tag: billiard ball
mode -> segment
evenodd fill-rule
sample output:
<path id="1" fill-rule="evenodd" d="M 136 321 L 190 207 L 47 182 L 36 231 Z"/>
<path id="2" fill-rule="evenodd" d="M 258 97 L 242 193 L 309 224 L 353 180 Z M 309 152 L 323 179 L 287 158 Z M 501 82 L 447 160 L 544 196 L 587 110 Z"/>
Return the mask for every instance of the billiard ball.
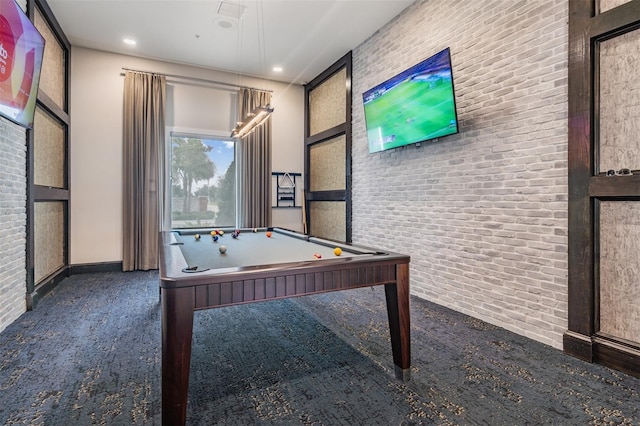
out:
<path id="1" fill-rule="evenodd" d="M 219 248 L 219 250 L 221 254 L 225 254 L 227 250 L 226 246 L 222 245 Z"/>
<path id="2" fill-rule="evenodd" d="M 232 235 L 232 238 L 236 239 L 238 236 L 239 235 L 234 232 Z"/>
<path id="3" fill-rule="evenodd" d="M 341 248 L 337 247 L 333 251 L 336 256 L 340 256 L 342 253 L 342 252 Z"/>
<path id="4" fill-rule="evenodd" d="M 321 254 L 317 253 L 316 252 L 313 256 L 313 257 L 318 259 L 322 258 Z"/>
<path id="5" fill-rule="evenodd" d="M 266 235 L 269 239 L 272 235 L 272 233 L 270 232 L 266 232 Z"/>
<path id="6" fill-rule="evenodd" d="M 219 230 L 218 233 L 220 236 L 224 235 L 224 231 L 223 230 Z"/>
<path id="7" fill-rule="evenodd" d="M 257 228 L 254 228 L 253 231 L 255 233 L 259 232 L 258 231 Z"/>
<path id="8" fill-rule="evenodd" d="M 216 242 L 218 241 L 219 237 L 216 235 L 213 236 L 213 241 Z"/>
<path id="9" fill-rule="evenodd" d="M 195 234 L 194 237 L 196 241 L 199 241 L 201 237 L 200 236 L 199 234 Z"/>

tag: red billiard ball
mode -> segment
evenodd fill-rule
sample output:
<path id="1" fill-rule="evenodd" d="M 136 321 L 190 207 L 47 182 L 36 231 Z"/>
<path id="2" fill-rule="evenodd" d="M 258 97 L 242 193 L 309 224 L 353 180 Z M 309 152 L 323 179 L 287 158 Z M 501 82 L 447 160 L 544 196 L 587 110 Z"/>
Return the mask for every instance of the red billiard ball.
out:
<path id="1" fill-rule="evenodd" d="M 322 258 L 321 254 L 317 253 L 316 252 L 313 256 L 313 257 L 318 259 Z"/>
<path id="2" fill-rule="evenodd" d="M 272 235 L 272 233 L 270 232 L 266 232 L 266 235 L 269 239 Z"/>

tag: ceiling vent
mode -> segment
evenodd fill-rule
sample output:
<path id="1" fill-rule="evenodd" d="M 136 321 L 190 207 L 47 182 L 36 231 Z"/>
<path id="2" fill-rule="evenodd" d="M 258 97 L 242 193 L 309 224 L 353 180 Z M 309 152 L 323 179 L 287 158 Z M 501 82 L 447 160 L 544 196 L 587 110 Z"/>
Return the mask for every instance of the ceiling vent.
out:
<path id="1" fill-rule="evenodd" d="M 224 0 L 219 3 L 217 10 L 217 15 L 238 20 L 241 18 L 246 8 L 240 4 L 229 1 L 224 1 Z"/>

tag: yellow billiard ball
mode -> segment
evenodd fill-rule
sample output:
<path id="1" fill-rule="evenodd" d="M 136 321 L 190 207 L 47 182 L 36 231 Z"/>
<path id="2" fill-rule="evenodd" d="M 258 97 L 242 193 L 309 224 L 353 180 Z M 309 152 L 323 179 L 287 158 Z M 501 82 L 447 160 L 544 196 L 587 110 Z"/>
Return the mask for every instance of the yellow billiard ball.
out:
<path id="1" fill-rule="evenodd" d="M 216 235 L 217 235 L 217 231 L 213 230 L 215 231 L 211 231 L 210 233 L 212 237 Z"/>
<path id="2" fill-rule="evenodd" d="M 337 247 L 333 251 L 336 256 L 340 256 L 342 253 L 342 252 L 341 248 Z"/>

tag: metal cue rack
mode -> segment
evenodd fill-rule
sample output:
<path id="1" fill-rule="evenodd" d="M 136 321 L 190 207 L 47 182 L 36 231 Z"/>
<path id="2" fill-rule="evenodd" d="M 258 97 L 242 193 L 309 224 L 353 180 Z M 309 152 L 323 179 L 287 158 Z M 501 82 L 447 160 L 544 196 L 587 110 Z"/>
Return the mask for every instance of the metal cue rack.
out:
<path id="1" fill-rule="evenodd" d="M 272 176 L 276 178 L 276 207 L 299 207 L 297 204 L 296 194 L 297 178 L 302 177 L 301 173 L 287 172 L 272 172 Z"/>

